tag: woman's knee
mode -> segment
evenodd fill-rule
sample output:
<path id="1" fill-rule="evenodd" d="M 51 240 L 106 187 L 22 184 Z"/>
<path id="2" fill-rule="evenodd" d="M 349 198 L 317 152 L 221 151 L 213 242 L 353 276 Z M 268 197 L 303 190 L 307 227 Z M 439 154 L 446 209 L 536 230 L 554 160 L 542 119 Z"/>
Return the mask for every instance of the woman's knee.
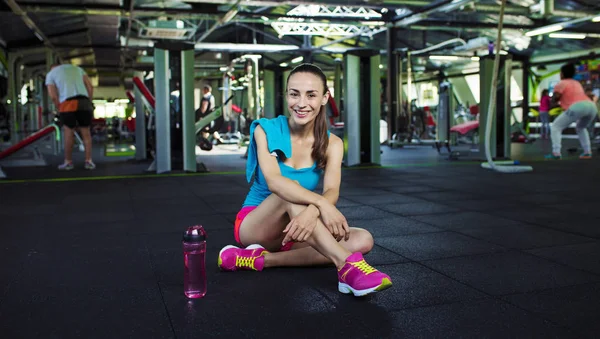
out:
<path id="1" fill-rule="evenodd" d="M 371 251 L 374 245 L 374 241 L 373 237 L 370 232 L 364 229 L 358 228 L 351 228 L 351 232 L 349 240 L 347 241 L 348 245 L 348 249 L 352 252 L 361 252 L 363 255 Z"/>

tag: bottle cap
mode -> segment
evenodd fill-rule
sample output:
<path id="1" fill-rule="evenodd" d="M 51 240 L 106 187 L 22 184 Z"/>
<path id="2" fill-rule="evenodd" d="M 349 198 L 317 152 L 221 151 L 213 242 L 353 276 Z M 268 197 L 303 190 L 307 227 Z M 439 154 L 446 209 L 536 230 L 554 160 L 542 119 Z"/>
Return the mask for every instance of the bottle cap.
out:
<path id="1" fill-rule="evenodd" d="M 183 241 L 188 242 L 198 242 L 205 241 L 207 237 L 207 235 L 205 231 L 201 225 L 198 225 L 194 226 L 190 226 L 184 233 L 183 237 Z"/>

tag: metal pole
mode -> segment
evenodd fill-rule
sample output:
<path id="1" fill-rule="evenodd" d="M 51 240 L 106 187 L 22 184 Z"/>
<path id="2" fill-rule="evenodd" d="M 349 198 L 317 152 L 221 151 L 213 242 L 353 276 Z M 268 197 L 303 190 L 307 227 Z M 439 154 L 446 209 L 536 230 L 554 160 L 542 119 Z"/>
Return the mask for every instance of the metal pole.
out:
<path id="1" fill-rule="evenodd" d="M 253 84 L 253 97 L 254 103 L 253 114 L 253 118 L 257 120 L 258 119 L 260 118 L 260 114 L 261 110 L 260 107 L 259 84 L 259 80 L 258 59 L 253 57 L 252 59 L 252 63 L 253 67 L 252 66 L 253 78 L 252 80 Z"/>
<path id="2" fill-rule="evenodd" d="M 136 146 L 135 144 L 136 149 L 135 156 L 136 160 L 144 160 L 147 158 L 146 139 L 147 139 L 146 132 L 146 118 L 142 95 L 139 89 L 135 85 L 134 88 L 135 107 L 136 115 Z"/>
<path id="3" fill-rule="evenodd" d="M 275 111 L 276 90 L 275 87 L 275 72 L 271 70 L 264 70 L 263 80 L 264 90 L 264 110 L 263 115 L 267 118 L 273 118 L 276 116 Z"/>
<path id="4" fill-rule="evenodd" d="M 154 59 L 154 83 L 155 93 L 156 127 L 156 172 L 159 174 L 171 171 L 171 149 L 170 116 L 169 93 L 169 79 L 170 75 L 169 64 L 169 55 L 167 50 L 155 48 Z"/>
<path id="5" fill-rule="evenodd" d="M 342 73 L 342 60 L 338 58 L 335 59 L 334 84 L 334 89 L 335 95 L 334 100 L 339 111 L 341 112 L 341 99 L 343 94 L 342 85 L 342 81 L 341 77 Z"/>
<path id="6" fill-rule="evenodd" d="M 183 170 L 189 172 L 197 172 L 196 158 L 195 151 L 196 141 L 194 99 L 194 52 L 193 45 L 191 49 L 181 51 L 181 75 L 182 116 L 183 140 Z"/>
<path id="7" fill-rule="evenodd" d="M 369 120 L 370 128 L 370 163 L 379 165 L 381 163 L 380 142 L 380 131 L 381 109 L 381 98 L 380 94 L 381 90 L 381 72 L 379 67 L 381 62 L 379 54 L 370 57 L 370 75 L 369 79 L 363 79 L 363 81 L 370 81 L 370 92 L 368 97 L 370 102 L 370 122 Z"/>

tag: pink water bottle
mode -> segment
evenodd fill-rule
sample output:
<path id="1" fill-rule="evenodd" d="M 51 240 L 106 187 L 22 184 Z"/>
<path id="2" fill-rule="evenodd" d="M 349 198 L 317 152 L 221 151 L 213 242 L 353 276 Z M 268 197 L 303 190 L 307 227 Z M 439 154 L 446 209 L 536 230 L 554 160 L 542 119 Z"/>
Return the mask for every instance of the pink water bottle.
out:
<path id="1" fill-rule="evenodd" d="M 206 271 L 205 259 L 206 247 L 206 233 L 201 225 L 196 225 L 188 228 L 185 232 L 183 238 L 184 266 L 184 294 L 189 298 L 200 298 L 204 296 L 207 290 Z"/>

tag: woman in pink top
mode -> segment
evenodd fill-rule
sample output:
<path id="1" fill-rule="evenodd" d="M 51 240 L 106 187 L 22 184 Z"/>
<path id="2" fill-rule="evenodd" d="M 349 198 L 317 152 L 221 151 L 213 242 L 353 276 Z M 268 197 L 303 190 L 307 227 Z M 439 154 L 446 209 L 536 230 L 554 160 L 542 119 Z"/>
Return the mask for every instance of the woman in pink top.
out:
<path id="1" fill-rule="evenodd" d="M 550 134 L 550 118 L 549 113 L 551 104 L 551 100 L 549 95 L 549 91 L 545 88 L 542 92 L 541 97 L 539 109 L 539 114 L 541 122 L 541 139 L 547 139 Z"/>
<path id="2" fill-rule="evenodd" d="M 561 81 L 554 87 L 554 98 L 555 102 L 559 102 L 564 111 L 560 116 L 555 119 L 551 127 L 552 153 L 546 156 L 547 159 L 561 159 L 561 153 L 562 131 L 572 123 L 576 121 L 576 129 L 583 151 L 579 159 L 592 159 L 591 150 L 590 139 L 587 127 L 597 114 L 597 109 L 595 105 L 585 93 L 581 84 L 573 78 L 575 74 L 575 66 L 572 64 L 568 64 L 561 67 Z"/>

